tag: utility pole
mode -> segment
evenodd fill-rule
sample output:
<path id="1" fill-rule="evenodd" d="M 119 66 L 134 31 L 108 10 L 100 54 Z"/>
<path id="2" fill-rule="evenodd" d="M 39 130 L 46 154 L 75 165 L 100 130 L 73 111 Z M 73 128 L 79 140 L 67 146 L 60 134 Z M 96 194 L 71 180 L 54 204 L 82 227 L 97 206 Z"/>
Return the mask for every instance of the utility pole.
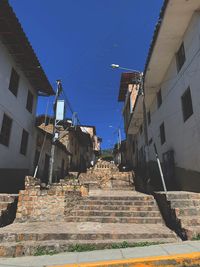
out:
<path id="1" fill-rule="evenodd" d="M 55 143 L 58 138 L 57 134 L 56 133 L 56 116 L 57 104 L 58 98 L 60 94 L 62 91 L 62 85 L 61 80 L 58 80 L 56 81 L 57 85 L 56 94 L 53 107 L 54 112 L 53 123 L 53 131 L 52 135 L 53 135 L 52 139 L 51 154 L 50 160 L 49 177 L 49 184 L 52 184 L 53 176 L 54 157 L 55 153 Z"/>

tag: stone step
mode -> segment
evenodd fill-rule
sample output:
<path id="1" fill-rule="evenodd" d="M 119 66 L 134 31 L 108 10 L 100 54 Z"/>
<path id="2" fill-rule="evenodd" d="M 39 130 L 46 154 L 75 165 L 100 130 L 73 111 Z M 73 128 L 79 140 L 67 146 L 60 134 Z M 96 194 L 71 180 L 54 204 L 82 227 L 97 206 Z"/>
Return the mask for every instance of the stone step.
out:
<path id="1" fill-rule="evenodd" d="M 156 202 L 154 200 L 150 201 L 135 201 L 113 200 L 114 201 L 106 200 L 93 200 L 86 198 L 88 199 L 80 201 L 80 205 L 107 205 L 120 206 L 118 205 L 125 206 L 131 206 L 129 205 L 136 206 L 157 206 Z"/>
<path id="2" fill-rule="evenodd" d="M 16 242 L 0 243 L 0 257 L 19 257 L 26 256 L 37 255 L 38 251 L 42 251 L 41 250 L 54 253 L 59 253 L 69 251 L 71 251 L 71 248 L 78 245 L 85 245 L 93 247 L 95 244 L 95 248 L 100 249 L 112 248 L 114 245 L 118 245 L 125 241 L 131 244 L 144 243 L 148 242 L 149 243 L 172 243 L 178 241 L 173 237 L 164 238 L 160 237 L 161 238 L 152 238 L 148 239 L 146 238 L 142 239 L 138 239 L 120 240 L 112 240 L 108 239 L 96 241 L 92 240 L 69 240 L 43 241 L 36 241 Z"/>
<path id="3" fill-rule="evenodd" d="M 181 200 L 196 199 L 200 199 L 200 195 L 199 193 L 187 192 L 182 191 L 178 191 L 176 192 L 169 192 L 167 195 L 168 200 L 177 200 L 175 199 Z"/>
<path id="4" fill-rule="evenodd" d="M 135 188 L 129 185 L 112 185 L 111 191 L 112 190 L 128 190 L 126 191 L 130 190 L 129 191 L 134 189 Z"/>
<path id="5" fill-rule="evenodd" d="M 80 205 L 76 206 L 76 209 L 81 210 L 113 210 L 117 210 L 134 211 L 158 211 L 158 207 L 156 206 L 144 206 L 126 205 Z"/>
<path id="6" fill-rule="evenodd" d="M 123 189 L 125 191 L 130 191 L 130 187 L 112 187 L 111 190 L 122 190 Z M 133 187 L 132 191 L 134 189 Z"/>
<path id="7" fill-rule="evenodd" d="M 0 235 L 0 239 L 1 243 L 6 242 L 12 242 L 33 241 L 37 241 L 58 240 L 92 240 L 106 240 L 104 239 L 113 240 L 117 239 L 119 240 L 140 239 L 162 238 L 169 238 L 173 237 L 173 234 L 169 231 L 161 233 L 152 233 L 145 231 L 147 232 L 140 233 L 134 232 L 120 233 L 109 233 L 105 232 L 93 233 L 89 232 L 83 233 L 79 232 L 73 233 L 40 233 L 20 233 L 9 235 L 11 234 L 2 234 Z"/>
<path id="8" fill-rule="evenodd" d="M 171 207 L 173 208 L 177 208 L 192 207 L 200 207 L 200 200 L 198 199 L 194 199 L 182 200 L 176 199 L 178 200 L 173 200 L 171 203 Z"/>
<path id="9" fill-rule="evenodd" d="M 187 236 L 189 240 L 193 240 L 191 239 L 195 238 L 200 235 L 200 225 L 195 226 L 195 225 L 193 226 L 188 226 L 186 229 Z"/>
<path id="10" fill-rule="evenodd" d="M 135 195 L 129 196 L 127 193 L 127 196 L 89 196 L 90 201 L 91 200 L 95 200 L 99 201 L 100 199 L 100 201 L 105 200 L 111 201 L 115 200 L 124 201 L 152 201 L 154 200 L 152 196 L 133 196 Z"/>
<path id="11" fill-rule="evenodd" d="M 187 208 L 175 208 L 175 212 L 177 216 L 197 216 L 199 215 L 200 217 L 200 208 L 197 208 L 189 207 Z"/>
<path id="12" fill-rule="evenodd" d="M 181 220 L 181 224 L 183 228 L 189 226 L 200 226 L 200 216 L 180 216 L 177 218 Z"/>
<path id="13" fill-rule="evenodd" d="M 159 217 L 160 215 L 159 211 L 138 211 L 113 211 L 95 210 L 91 211 L 85 210 L 75 210 L 70 213 L 70 216 L 74 216 L 81 217 L 79 216 L 90 217 L 97 217 L 95 216 L 102 217 L 143 217 L 141 218 L 150 217 Z"/>
<path id="14" fill-rule="evenodd" d="M 7 209 L 8 205 L 9 205 L 13 202 L 0 202 L 0 210 L 4 210 Z"/>
<path id="15" fill-rule="evenodd" d="M 163 221 L 161 217 L 144 217 L 146 218 L 138 217 L 106 217 L 98 216 L 94 217 L 78 216 L 69 216 L 65 218 L 66 223 L 67 222 L 91 222 L 110 223 L 123 223 L 142 224 L 152 224 L 163 223 Z"/>
<path id="16" fill-rule="evenodd" d="M 0 194 L 0 202 L 13 202 L 18 195 L 16 194 Z"/>

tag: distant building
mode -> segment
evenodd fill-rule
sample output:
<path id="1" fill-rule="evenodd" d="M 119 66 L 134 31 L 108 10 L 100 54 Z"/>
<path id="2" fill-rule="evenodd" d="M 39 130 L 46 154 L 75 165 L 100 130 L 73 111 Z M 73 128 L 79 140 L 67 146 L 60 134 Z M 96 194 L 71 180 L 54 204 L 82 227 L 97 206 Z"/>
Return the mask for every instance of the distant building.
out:
<path id="1" fill-rule="evenodd" d="M 101 138 L 96 136 L 96 129 L 94 126 L 82 125 L 73 126 L 71 119 L 66 119 L 58 124 L 57 130 L 59 134 L 59 141 L 63 144 L 70 155 L 70 161 L 68 170 L 78 172 L 86 171 L 86 169 L 92 166 L 96 161 L 97 156 L 100 154 L 100 150 Z M 37 126 L 45 128 L 48 133 L 52 134 L 53 130 L 53 119 L 50 117 L 47 118 L 47 124 L 46 128 L 44 124 L 45 116 L 41 115 L 37 117 Z"/>
<path id="2" fill-rule="evenodd" d="M 37 99 L 38 95 L 50 95 L 54 94 L 53 90 L 22 28 L 16 16 L 7 0 L 2 0 L 0 3 L 0 87 L 0 192 L 16 192 L 24 187 L 24 176 L 30 174 L 33 157 L 34 137 L 33 139 Z"/>
<path id="3" fill-rule="evenodd" d="M 36 170 L 36 177 L 40 179 L 43 182 L 47 184 L 49 180 L 49 172 L 52 141 L 53 136 L 49 129 L 49 127 L 44 125 L 41 125 L 36 127 L 36 131 L 35 132 L 36 136 L 35 149 L 35 155 L 33 165 L 34 163 L 34 173 Z M 55 152 L 53 170 L 53 182 L 57 182 L 61 179 L 65 178 L 69 172 L 71 159 L 71 155 L 64 144 L 63 144 L 58 140 L 55 144 Z"/>

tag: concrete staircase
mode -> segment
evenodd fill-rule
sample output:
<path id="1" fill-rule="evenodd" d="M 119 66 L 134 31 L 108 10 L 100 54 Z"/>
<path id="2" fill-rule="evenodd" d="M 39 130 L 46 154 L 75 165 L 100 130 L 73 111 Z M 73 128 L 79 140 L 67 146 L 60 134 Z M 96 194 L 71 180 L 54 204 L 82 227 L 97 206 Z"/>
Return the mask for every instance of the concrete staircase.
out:
<path id="1" fill-rule="evenodd" d="M 17 199 L 18 195 L 12 194 L 0 194 L 0 227 L 6 226 L 7 225 L 13 222 L 15 218 L 17 206 Z"/>

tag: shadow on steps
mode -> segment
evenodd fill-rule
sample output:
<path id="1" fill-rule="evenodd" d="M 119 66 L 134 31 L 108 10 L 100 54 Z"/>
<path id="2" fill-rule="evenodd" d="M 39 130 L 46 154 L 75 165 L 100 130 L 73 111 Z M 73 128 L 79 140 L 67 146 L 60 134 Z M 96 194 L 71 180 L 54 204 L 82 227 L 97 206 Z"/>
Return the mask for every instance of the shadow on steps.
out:
<path id="1" fill-rule="evenodd" d="M 167 226 L 173 231 L 180 237 L 182 241 L 184 241 L 188 240 L 187 233 L 185 229 L 181 227 L 181 220 L 177 218 L 177 216 L 175 210 L 171 205 L 171 201 L 167 199 L 167 197 L 165 194 L 157 192 L 153 192 L 153 195 L 156 200 L 157 203 L 162 216 Z"/>

